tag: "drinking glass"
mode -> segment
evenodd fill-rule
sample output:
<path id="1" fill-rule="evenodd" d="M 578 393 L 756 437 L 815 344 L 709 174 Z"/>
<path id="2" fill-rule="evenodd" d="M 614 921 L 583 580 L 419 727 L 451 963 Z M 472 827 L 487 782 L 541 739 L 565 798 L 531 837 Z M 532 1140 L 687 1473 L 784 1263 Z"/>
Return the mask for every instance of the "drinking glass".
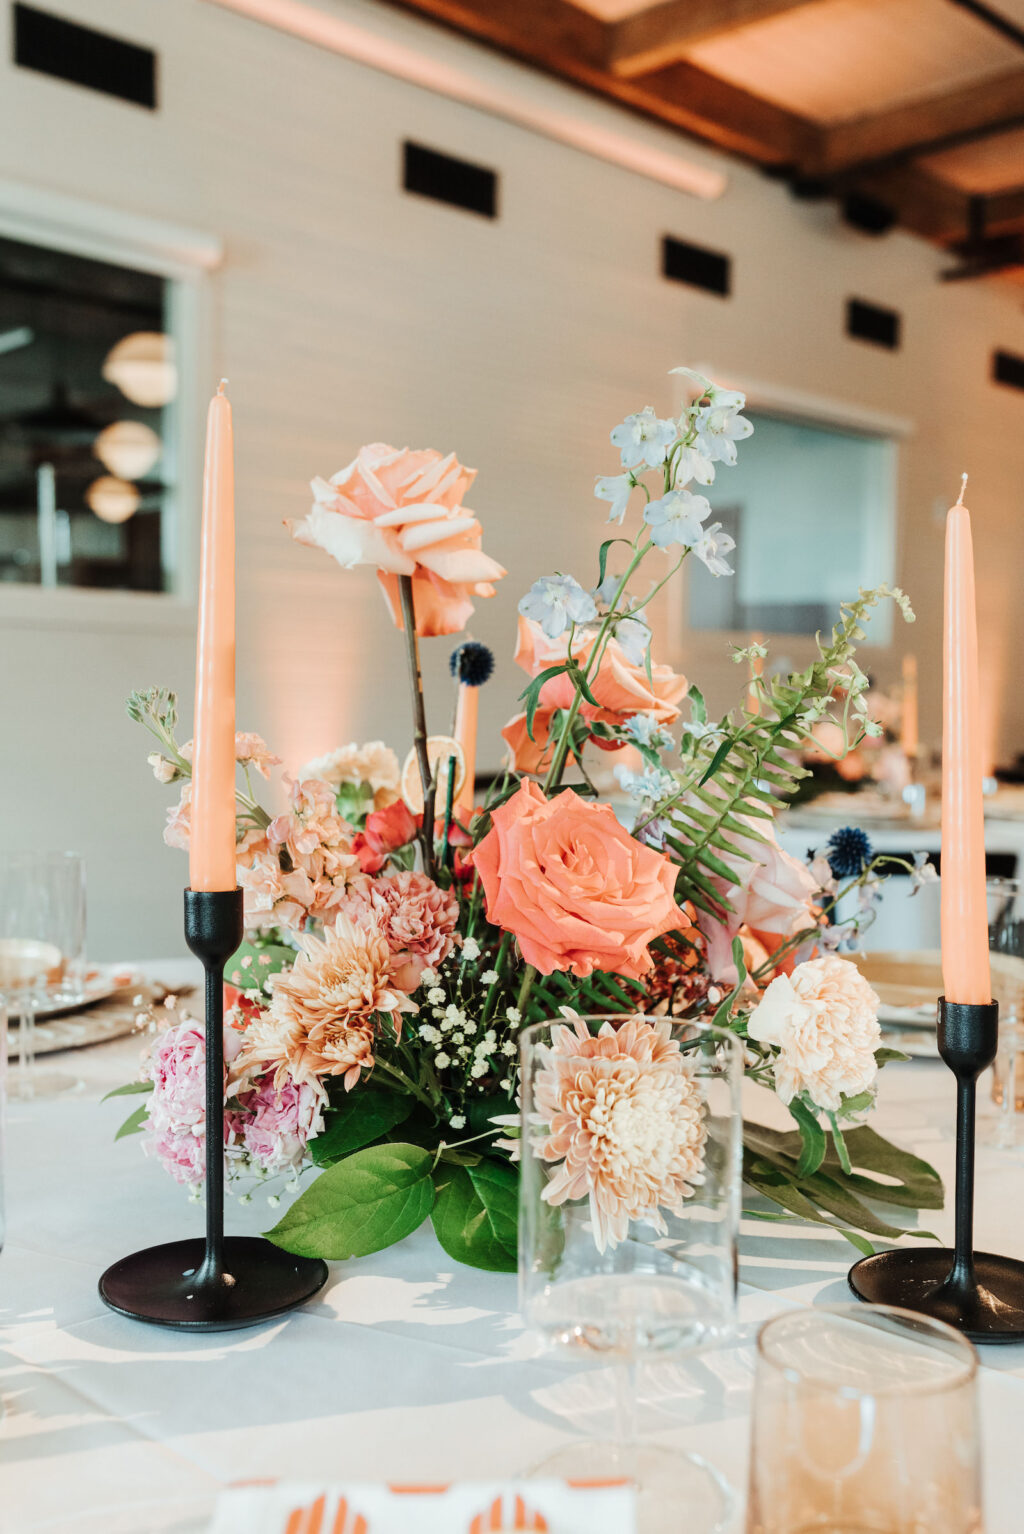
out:
<path id="1" fill-rule="evenodd" d="M 1012 1149 L 1022 1144 L 1021 1117 L 1024 1113 L 1024 883 L 1017 879 L 991 878 L 986 881 L 993 999 L 999 1003 L 999 1041 L 997 1057 L 993 1067 L 992 1098 L 1001 1112 L 993 1119 L 982 1120 L 979 1130 L 979 1140 L 999 1148 Z"/>
<path id="2" fill-rule="evenodd" d="M 19 1018 L 17 1078 L 11 1082 L 11 1096 L 29 1097 L 67 1090 L 77 1085 L 74 1077 L 34 1065 L 36 1014 L 40 1006 L 69 1007 L 80 1003 L 84 996 L 85 954 L 85 876 L 81 858 L 72 853 L 19 853 L 0 853 L 0 998 L 10 1019 Z"/>
<path id="3" fill-rule="evenodd" d="M 766 1323 L 759 1333 L 753 1416 L 747 1534 L 979 1534 L 982 1526 L 976 1392 L 977 1355 L 971 1344 L 951 1326 L 896 1307 L 851 1305 L 787 1312 Z"/>
<path id="4" fill-rule="evenodd" d="M 637 1367 L 644 1360 L 684 1356 L 723 1340 L 733 1325 L 737 1282 L 737 1237 L 740 1205 L 742 1044 L 734 1034 L 703 1022 L 621 1015 L 544 1022 L 524 1029 L 521 1042 L 520 1304 L 525 1320 L 552 1348 L 612 1361 L 616 1382 L 616 1442 L 573 1444 L 536 1467 L 532 1473 L 571 1479 L 622 1474 L 638 1487 L 638 1534 L 678 1531 L 684 1508 L 687 1534 L 725 1529 L 735 1505 L 730 1487 L 700 1458 L 636 1442 Z"/>

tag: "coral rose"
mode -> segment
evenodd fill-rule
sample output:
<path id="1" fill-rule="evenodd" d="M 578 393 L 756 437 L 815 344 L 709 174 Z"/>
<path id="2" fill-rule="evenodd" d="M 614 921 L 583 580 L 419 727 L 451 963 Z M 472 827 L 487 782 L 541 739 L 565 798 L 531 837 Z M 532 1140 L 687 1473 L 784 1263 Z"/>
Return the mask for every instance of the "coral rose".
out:
<path id="1" fill-rule="evenodd" d="M 589 686 L 598 706 L 584 702 L 579 712 L 586 719 L 618 724 L 638 713 L 651 714 L 660 726 L 673 723 L 680 716 L 679 701 L 687 693 L 687 679 L 665 665 L 653 665 L 649 681 L 645 666 L 628 660 L 616 638 L 609 639 Z M 541 688 L 531 741 L 526 729 L 526 714 L 516 715 L 501 732 L 512 749 L 514 769 L 521 772 L 538 772 L 543 765 L 551 719 L 557 710 L 570 708 L 576 690 L 566 674 L 552 678 Z M 536 621 L 520 616 L 515 661 L 532 678 L 567 658 L 564 639 L 550 640 Z M 591 657 L 596 639 L 594 632 L 585 632 L 575 640 L 572 651 L 574 659 L 585 668 Z"/>
<path id="2" fill-rule="evenodd" d="M 367 818 L 364 828 L 354 837 L 353 848 L 363 873 L 372 874 L 378 872 L 384 865 L 390 853 L 410 843 L 417 834 L 418 824 L 403 800 L 398 799 L 385 808 L 372 812 Z"/>
<path id="3" fill-rule="evenodd" d="M 854 963 L 831 954 L 796 966 L 791 976 L 779 975 L 770 983 L 748 1022 L 748 1037 L 779 1048 L 774 1067 L 776 1090 L 784 1103 L 805 1092 L 817 1107 L 831 1112 L 840 1109 L 843 1097 L 853 1097 L 873 1087 L 878 1069 L 874 1054 L 882 1036 L 877 1018 L 879 999 Z"/>
<path id="4" fill-rule="evenodd" d="M 606 1022 L 594 1037 L 582 1018 L 570 1026 L 556 1025 L 535 1083 L 535 1115 L 547 1125 L 548 1134 L 534 1141 L 534 1152 L 546 1161 L 561 1164 L 545 1186 L 542 1199 L 555 1206 L 572 1199 L 588 1198 L 599 1252 L 628 1238 L 630 1219 L 643 1219 L 664 1235 L 668 1230 L 662 1211 L 683 1215 L 685 1201 L 702 1181 L 707 1129 L 700 1086 L 667 1021 L 652 1023 L 639 1014 L 615 1026 Z"/>
<path id="5" fill-rule="evenodd" d="M 481 551 L 481 528 L 475 514 L 461 504 L 476 472 L 462 466 L 452 453 L 445 457 L 434 450 L 401 450 L 379 443 L 362 447 L 354 461 L 327 482 L 319 478 L 312 481 L 314 504 L 303 522 L 287 524 L 296 540 L 325 550 L 345 569 L 360 565 L 375 565 L 396 626 L 403 627 L 398 595 L 398 576 L 412 576 L 417 633 L 423 636 L 457 633 L 464 628 L 473 610 L 473 598 L 494 595 L 493 582 L 506 575 L 503 567 Z"/>
<path id="6" fill-rule="evenodd" d="M 652 966 L 647 945 L 657 936 L 678 926 L 681 916 L 673 894 L 677 871 L 668 858 L 636 841 L 622 828 L 609 805 L 587 803 L 569 789 L 549 801 L 535 784 L 525 780 L 516 794 L 492 813 L 492 828 L 471 854 L 485 893 L 489 920 L 517 937 L 524 959 L 542 974 L 567 970 L 582 978 L 599 968 L 637 978 Z"/>
<path id="7" fill-rule="evenodd" d="M 324 1076 L 342 1076 L 346 1090 L 358 1084 L 361 1070 L 372 1067 L 376 1014 L 390 1015 L 397 1031 L 401 1012 L 417 1009 L 393 983 L 390 950 L 382 932 L 367 930 L 340 913 L 321 939 L 307 932 L 300 941 L 300 952 L 292 969 L 274 975 L 271 1007 L 250 1030 L 241 1067 L 273 1068 L 275 1089 L 289 1079 L 322 1089 Z"/>

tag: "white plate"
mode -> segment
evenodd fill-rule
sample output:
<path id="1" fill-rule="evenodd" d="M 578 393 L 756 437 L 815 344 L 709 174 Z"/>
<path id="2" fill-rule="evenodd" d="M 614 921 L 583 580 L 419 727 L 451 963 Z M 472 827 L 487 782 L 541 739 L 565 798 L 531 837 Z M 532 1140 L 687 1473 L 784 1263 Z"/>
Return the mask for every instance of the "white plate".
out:
<path id="1" fill-rule="evenodd" d="M 92 965 L 86 972 L 83 998 L 77 1003 L 58 1002 L 42 1004 L 36 1011 L 37 1020 L 41 1021 L 80 1012 L 123 992 L 138 991 L 143 985 L 141 974 L 124 965 Z"/>

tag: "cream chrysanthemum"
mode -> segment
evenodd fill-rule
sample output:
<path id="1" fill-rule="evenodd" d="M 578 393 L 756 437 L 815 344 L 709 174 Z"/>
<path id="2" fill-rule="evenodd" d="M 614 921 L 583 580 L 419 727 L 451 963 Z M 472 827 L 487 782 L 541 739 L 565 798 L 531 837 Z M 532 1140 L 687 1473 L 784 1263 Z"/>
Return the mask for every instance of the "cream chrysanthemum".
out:
<path id="1" fill-rule="evenodd" d="M 337 789 L 343 784 L 357 786 L 366 782 L 374 791 L 374 809 L 384 808 L 398 798 L 400 767 L 394 751 L 380 740 L 360 744 L 353 742 L 315 759 L 305 765 L 300 774 L 300 778 L 316 778 L 327 782 Z"/>
<path id="2" fill-rule="evenodd" d="M 339 915 L 321 939 L 307 932 L 300 940 L 300 953 L 293 967 L 275 976 L 270 1009 L 250 1027 L 244 1064 L 275 1070 L 274 1083 L 279 1087 L 288 1079 L 309 1083 L 323 1090 L 323 1077 L 342 1076 L 346 1090 L 357 1085 L 362 1069 L 372 1067 L 376 1015 L 390 1015 L 397 1030 L 401 1013 L 417 1009 L 391 980 L 391 952 L 383 935 Z"/>
<path id="3" fill-rule="evenodd" d="M 680 1215 L 685 1201 L 702 1181 L 706 1130 L 701 1089 L 672 1034 L 671 1023 L 638 1015 L 616 1026 L 606 1022 L 595 1037 L 582 1019 L 552 1029 L 552 1041 L 535 1082 L 535 1113 L 548 1130 L 535 1144 L 536 1151 L 545 1161 L 561 1163 L 541 1195 L 551 1205 L 588 1197 L 597 1247 L 601 1252 L 627 1238 L 630 1219 L 645 1219 L 663 1234 L 667 1228 L 662 1211 Z"/>
<path id="4" fill-rule="evenodd" d="M 840 1109 L 843 1097 L 854 1097 L 874 1086 L 878 1068 L 874 1053 L 882 1038 L 877 1018 L 879 999 L 854 963 L 832 955 L 798 964 L 790 976 L 779 975 L 770 983 L 748 1023 L 748 1037 L 779 1048 L 773 1071 L 779 1099 L 788 1104 L 799 1093 L 806 1093 L 815 1105 L 828 1112 Z"/>

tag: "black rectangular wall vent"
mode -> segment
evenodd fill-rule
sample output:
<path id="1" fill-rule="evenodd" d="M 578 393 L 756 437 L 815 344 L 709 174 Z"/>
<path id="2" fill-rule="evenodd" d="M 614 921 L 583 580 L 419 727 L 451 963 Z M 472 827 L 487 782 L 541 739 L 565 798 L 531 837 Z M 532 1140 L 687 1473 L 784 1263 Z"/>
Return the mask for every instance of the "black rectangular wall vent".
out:
<path id="1" fill-rule="evenodd" d="M 156 53 L 149 49 L 21 3 L 14 4 L 13 48 L 14 64 L 151 109 L 156 108 Z"/>
<path id="2" fill-rule="evenodd" d="M 672 237 L 665 236 L 662 247 L 662 273 L 664 277 L 722 296 L 728 296 L 731 291 L 731 257 Z"/>
<path id="3" fill-rule="evenodd" d="M 850 336 L 890 350 L 899 349 L 901 337 L 901 317 L 898 312 L 858 299 L 851 298 L 847 303 L 846 320 L 846 333 Z"/>
<path id="4" fill-rule="evenodd" d="M 407 140 L 403 146 L 403 186 L 406 191 L 457 207 L 490 218 L 497 218 L 498 175 L 495 171 L 426 147 Z"/>
<path id="5" fill-rule="evenodd" d="M 1024 357 L 998 349 L 993 355 L 992 377 L 994 381 L 1024 391 Z"/>

